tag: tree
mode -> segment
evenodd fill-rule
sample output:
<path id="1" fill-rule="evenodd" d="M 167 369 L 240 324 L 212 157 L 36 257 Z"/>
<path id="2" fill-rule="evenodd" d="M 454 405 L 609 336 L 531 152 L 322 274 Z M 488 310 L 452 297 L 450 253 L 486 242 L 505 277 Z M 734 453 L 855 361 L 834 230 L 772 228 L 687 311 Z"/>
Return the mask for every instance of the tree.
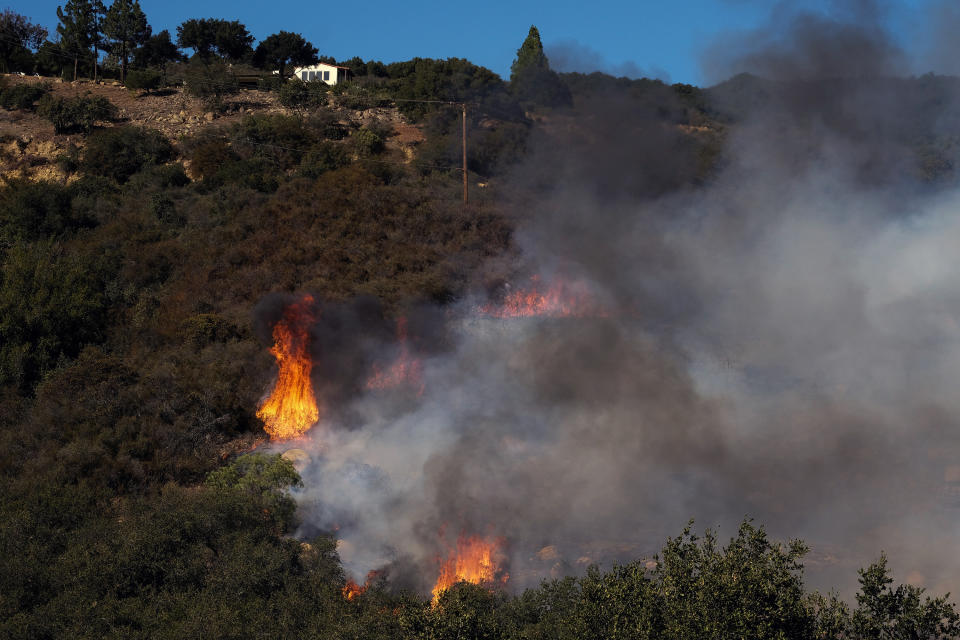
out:
<path id="1" fill-rule="evenodd" d="M 544 53 L 539 33 L 535 26 L 531 26 L 529 33 L 517 53 L 517 57 L 511 67 L 511 89 L 519 102 L 527 107 L 540 106 L 569 106 L 572 102 L 572 97 L 569 89 L 555 72 L 550 69 L 548 60 Z"/>
<path id="2" fill-rule="evenodd" d="M 138 0 L 115 0 L 107 11 L 103 24 L 103 32 L 112 43 L 114 54 L 118 56 L 121 64 L 121 83 L 125 80 L 129 57 L 133 50 L 138 46 L 143 44 L 151 36 L 151 29 Z"/>
<path id="3" fill-rule="evenodd" d="M 223 57 L 232 61 L 239 61 L 252 52 L 252 44 L 254 39 L 243 24 L 238 21 L 232 21 L 218 20 L 215 31 L 214 41 L 217 52 Z"/>
<path id="4" fill-rule="evenodd" d="M 228 465 L 208 474 L 206 481 L 206 485 L 219 490 L 239 493 L 259 503 L 265 513 L 276 525 L 281 533 L 292 527 L 296 505 L 286 492 L 291 488 L 303 486 L 302 480 L 290 461 L 279 455 L 269 455 L 258 453 L 252 453 L 236 459 Z"/>
<path id="5" fill-rule="evenodd" d="M 238 21 L 229 21 L 212 18 L 187 20 L 177 27 L 177 40 L 180 47 L 193 49 L 197 55 L 204 59 L 208 59 L 214 53 L 226 59 L 233 61 L 240 60 L 252 51 L 252 44 L 254 39 L 243 24 Z"/>
<path id="6" fill-rule="evenodd" d="M 857 607 L 852 617 L 851 636 L 856 639 L 871 640 L 875 639 L 906 640 L 925 638 L 957 637 L 960 633 L 960 618 L 953 604 L 948 601 L 949 595 L 932 599 L 928 596 L 921 600 L 924 589 L 910 585 L 899 585 L 895 590 L 890 587 L 893 581 L 889 574 L 886 557 L 882 554 L 880 559 L 868 567 L 859 571 L 861 589 L 856 595 Z"/>
<path id="7" fill-rule="evenodd" d="M 64 6 L 57 8 L 57 15 L 60 22 L 56 29 L 61 39 L 61 46 L 74 60 L 73 80 L 77 80 L 79 59 L 82 53 L 86 53 L 91 49 L 96 34 L 97 22 L 94 5 L 90 0 L 67 0 Z"/>
<path id="8" fill-rule="evenodd" d="M 179 47 L 193 49 L 197 55 L 203 58 L 209 57 L 215 42 L 215 27 L 213 19 L 189 19 L 177 27 L 177 43 Z"/>
<path id="9" fill-rule="evenodd" d="M 16 68 L 29 69 L 33 63 L 32 52 L 41 47 L 49 32 L 42 26 L 31 23 L 28 18 L 9 9 L 5 9 L 0 14 L 0 67 L 5 73 Z"/>
<path id="10" fill-rule="evenodd" d="M 529 30 L 528 35 L 517 52 L 517 59 L 512 63 L 511 70 L 511 83 L 515 80 L 522 71 L 529 69 L 549 70 L 549 65 L 548 60 L 544 53 L 539 31 L 535 26 L 531 26 Z"/>
<path id="11" fill-rule="evenodd" d="M 151 66 L 160 68 L 165 80 L 166 66 L 169 62 L 176 62 L 184 58 L 178 48 L 172 41 L 168 30 L 163 30 L 149 38 L 134 53 L 134 66 L 142 68 Z"/>
<path id="12" fill-rule="evenodd" d="M 285 69 L 287 64 L 306 65 L 313 63 L 317 58 L 318 49 L 299 34 L 281 31 L 276 34 L 271 35 L 259 44 L 254 54 L 254 64 L 261 68 L 273 70 L 277 69 L 281 77 L 285 77 Z"/>

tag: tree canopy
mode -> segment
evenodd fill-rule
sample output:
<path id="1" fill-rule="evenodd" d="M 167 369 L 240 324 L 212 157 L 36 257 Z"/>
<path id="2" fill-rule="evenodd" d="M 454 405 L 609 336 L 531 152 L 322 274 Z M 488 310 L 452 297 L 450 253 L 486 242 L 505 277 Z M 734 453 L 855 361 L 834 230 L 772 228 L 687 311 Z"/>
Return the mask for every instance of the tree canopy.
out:
<path id="1" fill-rule="evenodd" d="M 317 59 L 318 50 L 300 34 L 285 31 L 281 31 L 268 37 L 259 44 L 254 53 L 254 62 L 258 67 L 269 70 L 278 70 L 281 77 L 285 77 L 287 64 L 302 65 L 308 65 L 314 63 Z"/>
<path id="2" fill-rule="evenodd" d="M 129 59 L 133 51 L 140 45 L 147 41 L 151 34 L 151 28 L 138 0 L 114 0 L 106 13 L 103 23 L 103 32 L 112 45 L 113 52 L 117 55 L 121 64 L 121 82 L 125 79 Z"/>
<path id="3" fill-rule="evenodd" d="M 193 49 L 197 55 L 203 58 L 208 58 L 214 54 L 232 61 L 240 60 L 252 52 L 253 37 L 244 25 L 238 21 L 230 21 L 214 18 L 189 19 L 177 27 L 177 42 L 179 47 Z"/>
<path id="4" fill-rule="evenodd" d="M 0 70 L 6 72 L 18 70 L 23 71 L 29 71 L 32 65 L 31 52 L 37 50 L 43 43 L 48 34 L 46 28 L 32 22 L 26 17 L 9 9 L 4 9 L 0 14 Z"/>

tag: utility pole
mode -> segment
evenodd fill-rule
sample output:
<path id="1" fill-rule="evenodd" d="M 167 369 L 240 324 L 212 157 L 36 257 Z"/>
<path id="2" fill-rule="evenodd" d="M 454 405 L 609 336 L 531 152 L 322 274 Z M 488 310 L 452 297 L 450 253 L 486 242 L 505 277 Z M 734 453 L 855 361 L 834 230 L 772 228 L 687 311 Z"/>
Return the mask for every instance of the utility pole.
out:
<path id="1" fill-rule="evenodd" d="M 463 200 L 464 204 L 468 204 L 468 185 L 467 162 L 467 157 L 466 118 L 467 114 L 466 107 L 466 103 L 462 103 L 462 163 L 463 185 Z"/>

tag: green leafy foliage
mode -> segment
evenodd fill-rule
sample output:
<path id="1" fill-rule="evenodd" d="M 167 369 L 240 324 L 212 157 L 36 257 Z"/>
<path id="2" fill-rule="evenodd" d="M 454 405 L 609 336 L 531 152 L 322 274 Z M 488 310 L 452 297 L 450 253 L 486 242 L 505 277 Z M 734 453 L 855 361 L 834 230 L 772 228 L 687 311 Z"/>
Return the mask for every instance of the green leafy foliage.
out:
<path id="1" fill-rule="evenodd" d="M 174 157 L 174 149 L 168 140 L 157 131 L 133 126 L 125 126 L 102 131 L 90 136 L 80 164 L 81 169 L 89 174 L 111 178 L 121 183 L 126 182 L 132 175 L 148 166 L 166 163 Z"/>
<path id="2" fill-rule="evenodd" d="M 61 246 L 51 242 L 32 243 L 16 242 L 4 255 L 0 286 L 0 383 L 28 390 L 45 375 L 68 358 L 76 356 L 84 345 L 100 341 L 103 336 L 103 325 L 108 303 L 101 292 L 104 279 L 103 267 L 93 259 L 66 253 Z"/>
<path id="3" fill-rule="evenodd" d="M 114 0 L 106 11 L 102 24 L 102 32 L 112 47 L 113 53 L 118 57 L 121 67 L 121 82 L 125 82 L 129 59 L 135 49 L 146 42 L 150 36 L 152 31 L 138 0 Z"/>
<path id="4" fill-rule="evenodd" d="M 85 227 L 93 226 L 93 220 L 71 206 L 73 189 L 49 182 L 13 181 L 0 188 L 0 241 L 7 245 L 19 240 L 36 240 L 48 237 L 58 237 Z"/>
<path id="5" fill-rule="evenodd" d="M 137 91 L 141 90 L 149 92 L 160 88 L 162 84 L 162 76 L 159 72 L 148 69 L 139 70 L 135 69 L 128 72 L 125 85 L 129 89 Z"/>
<path id="6" fill-rule="evenodd" d="M 856 597 L 857 607 L 852 616 L 850 637 L 860 639 L 886 638 L 900 640 L 919 638 L 944 638 L 960 636 L 960 615 L 946 597 L 924 597 L 924 589 L 910 585 L 901 585 L 891 589 L 892 583 L 886 557 L 882 555 L 878 561 L 859 571 L 861 588 Z"/>
<path id="7" fill-rule="evenodd" d="M 116 116 L 117 109 L 108 99 L 102 96 L 83 96 L 72 98 L 62 98 L 47 94 L 40 100 L 37 110 L 38 115 L 50 121 L 53 125 L 56 133 L 83 132 L 89 133 L 97 122 L 111 120 Z"/>
<path id="8" fill-rule="evenodd" d="M 549 70 L 549 64 L 544 52 L 538 29 L 532 25 L 529 30 L 526 38 L 517 52 L 517 57 L 511 65 L 511 82 L 515 81 L 520 73 L 532 69 Z"/>
<path id="9" fill-rule="evenodd" d="M 277 70 L 280 77 L 286 77 L 287 65 L 309 65 L 317 60 L 317 48 L 303 38 L 300 34 L 284 31 L 266 37 L 257 47 L 253 56 L 253 61 L 256 66 L 271 71 Z"/>
<path id="10" fill-rule="evenodd" d="M 34 23 L 27 17 L 8 8 L 0 12 L 0 71 L 7 72 L 19 71 L 24 72 L 32 71 L 34 60 L 32 52 L 38 49 L 47 37 L 47 30 L 39 24 Z"/>
<path id="11" fill-rule="evenodd" d="M 225 59 L 232 61 L 239 61 L 252 53 L 252 44 L 254 39 L 243 24 L 238 21 L 230 21 L 212 18 L 187 20 L 177 27 L 177 42 L 179 47 L 193 49 L 200 58 L 208 58 L 215 53 Z"/>
<path id="12" fill-rule="evenodd" d="M 231 67 L 222 61 L 210 60 L 197 56 L 192 59 L 186 67 L 183 79 L 185 92 L 189 95 L 199 98 L 210 108 L 218 110 L 222 108 L 224 97 L 235 94 L 239 91 L 239 85 Z"/>
<path id="13" fill-rule="evenodd" d="M 292 78 L 281 85 L 279 89 L 279 101 L 285 107 L 299 111 L 318 107 L 326 104 L 329 86 L 322 82 L 305 82 L 296 78 Z"/>
<path id="14" fill-rule="evenodd" d="M 210 473 L 207 477 L 206 484 L 221 491 L 227 491 L 242 495 L 260 506 L 264 514 L 271 518 L 280 533 L 290 530 L 294 524 L 295 502 L 284 492 L 291 487 L 303 487 L 302 482 L 291 462 L 278 455 L 250 454 L 239 458 L 229 465 Z"/>
<path id="15" fill-rule="evenodd" d="M 384 151 L 384 138 L 378 132 L 368 128 L 361 128 L 353 133 L 351 137 L 351 145 L 355 154 L 359 157 L 366 158 Z"/>
<path id="16" fill-rule="evenodd" d="M 0 107 L 9 110 L 17 109 L 33 111 L 36 110 L 36 103 L 42 98 L 49 93 L 50 89 L 48 84 L 20 83 L 16 84 L 0 87 Z"/>
<path id="17" fill-rule="evenodd" d="M 168 63 L 181 61 L 184 57 L 180 52 L 178 48 L 172 41 L 168 30 L 164 30 L 149 37 L 143 44 L 134 51 L 134 65 L 139 68 L 156 67 L 161 69 L 163 75 Z"/>

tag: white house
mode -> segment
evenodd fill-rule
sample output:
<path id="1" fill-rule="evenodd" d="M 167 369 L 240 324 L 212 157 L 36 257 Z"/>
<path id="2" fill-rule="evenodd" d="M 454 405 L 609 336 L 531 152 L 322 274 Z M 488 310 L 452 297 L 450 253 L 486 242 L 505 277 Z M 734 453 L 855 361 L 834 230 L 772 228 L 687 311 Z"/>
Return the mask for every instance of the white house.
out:
<path id="1" fill-rule="evenodd" d="M 295 68 L 293 76 L 305 82 L 318 81 L 322 81 L 329 85 L 335 85 L 350 79 L 350 68 L 323 63 L 319 63 L 314 65 Z"/>

